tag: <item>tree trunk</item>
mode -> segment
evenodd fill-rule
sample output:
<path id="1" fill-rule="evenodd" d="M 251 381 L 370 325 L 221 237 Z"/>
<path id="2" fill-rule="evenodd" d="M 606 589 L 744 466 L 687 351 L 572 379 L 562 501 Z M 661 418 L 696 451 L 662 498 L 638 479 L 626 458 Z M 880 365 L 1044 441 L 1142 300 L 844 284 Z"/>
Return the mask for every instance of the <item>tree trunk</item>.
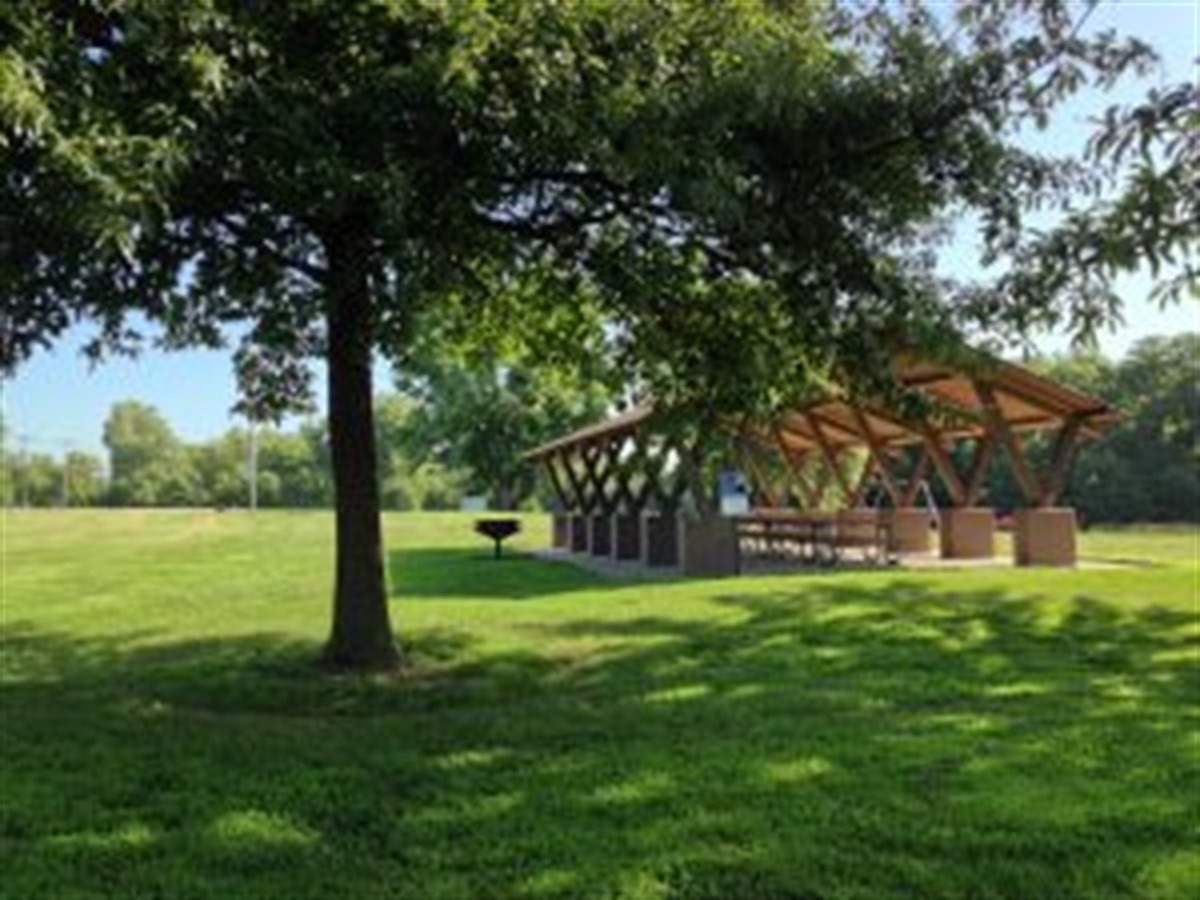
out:
<path id="1" fill-rule="evenodd" d="M 366 242 L 354 234 L 338 233 L 325 242 L 329 270 L 327 288 L 329 433 L 335 493 L 336 525 L 336 570 L 332 630 L 324 652 L 325 663 L 338 669 L 381 670 L 398 667 L 401 659 L 391 630 L 384 573 L 374 425 L 371 362 L 373 339 L 373 322 L 366 265 Z"/>

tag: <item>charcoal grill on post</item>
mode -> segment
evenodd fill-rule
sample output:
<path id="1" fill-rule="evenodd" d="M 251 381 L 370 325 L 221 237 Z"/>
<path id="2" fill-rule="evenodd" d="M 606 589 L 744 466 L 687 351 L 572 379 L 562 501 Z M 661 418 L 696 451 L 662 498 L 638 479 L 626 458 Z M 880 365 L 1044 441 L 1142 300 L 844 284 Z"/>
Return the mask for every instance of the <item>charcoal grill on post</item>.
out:
<path id="1" fill-rule="evenodd" d="M 494 540 L 494 558 L 499 559 L 501 555 L 501 545 L 504 540 L 520 531 L 520 523 L 517 519 L 505 518 L 496 518 L 492 519 L 482 519 L 475 522 L 475 532 Z"/>

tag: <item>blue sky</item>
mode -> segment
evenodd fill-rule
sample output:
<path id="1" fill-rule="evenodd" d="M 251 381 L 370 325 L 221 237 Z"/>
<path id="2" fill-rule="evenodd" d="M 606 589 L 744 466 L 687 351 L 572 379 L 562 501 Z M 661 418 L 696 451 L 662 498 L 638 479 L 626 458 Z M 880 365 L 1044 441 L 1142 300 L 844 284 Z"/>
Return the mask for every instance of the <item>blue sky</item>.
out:
<path id="1" fill-rule="evenodd" d="M 237 423 L 229 411 L 235 400 L 235 386 L 228 352 L 148 352 L 136 359 L 112 359 L 93 370 L 78 352 L 89 331 L 84 327 L 70 332 L 55 348 L 36 357 L 3 385 L 4 420 L 16 434 L 26 436 L 30 449 L 61 454 L 65 445 L 100 453 L 102 425 L 113 402 L 134 398 L 157 407 L 183 439 L 197 441 L 218 435 Z M 1113 27 L 1151 43 L 1163 58 L 1163 70 L 1146 81 L 1130 84 L 1112 94 L 1083 96 L 1061 110 L 1050 130 L 1028 138 L 1029 144 L 1052 151 L 1078 151 L 1088 135 L 1087 119 L 1114 102 L 1130 102 L 1152 82 L 1167 84 L 1200 77 L 1193 60 L 1200 54 L 1200 0 L 1129 0 L 1104 6 L 1092 16 L 1092 28 Z M 1101 349 L 1110 356 L 1120 356 L 1142 336 L 1200 330 L 1197 304 L 1189 304 L 1161 309 L 1145 300 L 1153 284 L 1148 271 L 1122 279 L 1117 286 L 1125 302 L 1125 326 L 1100 336 Z M 968 279 L 978 274 L 968 240 L 960 240 L 950 248 L 943 262 L 944 272 Z M 1035 342 L 1042 352 L 1062 352 L 1070 346 L 1067 335 L 1046 333 Z M 388 386 L 387 368 L 381 365 L 375 370 L 378 387 Z M 322 372 L 315 381 L 323 404 Z"/>

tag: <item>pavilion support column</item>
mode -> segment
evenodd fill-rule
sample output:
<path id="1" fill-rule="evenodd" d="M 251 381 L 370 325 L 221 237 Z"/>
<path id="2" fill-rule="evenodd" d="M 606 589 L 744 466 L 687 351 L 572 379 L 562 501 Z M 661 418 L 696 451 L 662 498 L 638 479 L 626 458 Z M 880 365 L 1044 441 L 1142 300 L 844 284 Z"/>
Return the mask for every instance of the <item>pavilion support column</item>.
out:
<path id="1" fill-rule="evenodd" d="M 1013 541 L 1014 563 L 1019 566 L 1050 566 L 1073 567 L 1077 560 L 1076 531 L 1076 516 L 1074 508 L 1036 508 L 1017 510 L 1013 519 Z"/>
<path id="2" fill-rule="evenodd" d="M 643 514 L 641 532 L 641 559 L 646 566 L 654 568 L 679 566 L 679 516 L 673 512 L 651 511 Z"/>
<path id="3" fill-rule="evenodd" d="M 737 538 L 733 520 L 727 516 L 711 515 L 687 515 L 679 517 L 679 533 L 678 537 L 680 566 L 684 575 L 704 577 L 720 577 L 738 574 Z"/>
<path id="4" fill-rule="evenodd" d="M 570 518 L 570 551 L 577 553 L 588 553 L 590 546 L 590 517 L 580 512 L 575 512 Z"/>
<path id="5" fill-rule="evenodd" d="M 557 511 L 552 516 L 552 547 L 556 549 L 569 549 L 570 543 L 571 528 L 570 523 L 571 517 L 569 513 L 562 511 Z"/>
<path id="6" fill-rule="evenodd" d="M 890 512 L 890 526 L 889 549 L 897 553 L 908 554 L 929 553 L 931 549 L 933 530 L 932 526 L 933 520 L 931 513 L 925 509 L 908 506 L 893 508 Z"/>
<path id="7" fill-rule="evenodd" d="M 1077 563 L 1077 519 L 1075 509 L 1067 507 L 1057 507 L 1053 505 L 1064 487 L 1069 469 L 1080 440 L 1083 420 L 1078 416 L 1067 418 L 1058 434 L 1053 447 L 1049 469 L 1040 481 L 1041 490 L 1035 507 L 1016 511 L 1013 521 L 1013 543 L 1014 563 L 1019 566 L 1049 566 L 1072 567 Z"/>
<path id="8" fill-rule="evenodd" d="M 613 519 L 613 557 L 619 561 L 636 561 L 642 558 L 642 528 L 643 518 L 640 512 L 626 512 L 616 515 Z"/>
<path id="9" fill-rule="evenodd" d="M 994 386 L 984 381 L 976 381 L 975 389 L 983 407 L 993 437 L 1006 450 L 1012 470 L 1028 507 L 1015 512 L 1013 519 L 1013 545 L 1014 563 L 1019 566 L 1074 566 L 1077 558 L 1075 510 L 1053 506 L 1063 487 L 1081 435 L 1084 419 L 1078 414 L 1067 416 L 1063 422 L 1052 451 L 1049 469 L 1043 473 L 1036 472 L 1027 457 L 1023 443 L 1003 415 Z"/>
<path id="10" fill-rule="evenodd" d="M 587 552 L 589 545 L 587 512 L 590 502 L 580 478 L 576 472 L 571 451 L 564 448 L 560 453 L 559 461 L 570 490 L 570 497 L 572 501 L 567 530 L 567 546 L 570 551 L 576 553 Z"/>
<path id="11" fill-rule="evenodd" d="M 993 509 L 985 507 L 952 507 L 941 512 L 940 519 L 940 547 L 942 559 L 977 559 L 993 557 L 995 537 L 995 514 Z"/>
<path id="12" fill-rule="evenodd" d="M 557 549 L 568 549 L 570 545 L 570 522 L 569 511 L 572 505 L 571 498 L 564 487 L 551 457 L 547 457 L 542 460 L 543 467 L 553 490 L 558 505 L 552 515 L 552 546 Z"/>
<path id="13" fill-rule="evenodd" d="M 599 557 L 609 557 L 613 555 L 613 539 L 614 517 L 599 511 L 590 517 L 589 550 L 591 555 Z"/>

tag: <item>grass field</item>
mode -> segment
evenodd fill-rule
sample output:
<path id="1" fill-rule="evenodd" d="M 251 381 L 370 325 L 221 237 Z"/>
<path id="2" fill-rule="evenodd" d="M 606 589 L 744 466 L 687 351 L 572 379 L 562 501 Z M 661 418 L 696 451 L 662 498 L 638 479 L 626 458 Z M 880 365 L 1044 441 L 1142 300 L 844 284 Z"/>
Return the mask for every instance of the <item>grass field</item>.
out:
<path id="1" fill-rule="evenodd" d="M 387 521 L 394 621 L 412 662 L 400 677 L 325 677 L 312 664 L 327 627 L 332 521 L 326 513 L 8 512 L 4 522 L 0 809 L 0 896 L 8 898 L 441 898 L 509 897 L 740 898 L 1056 898 L 1182 900 L 1200 895 L 1200 620 L 1196 531 L 1089 532 L 1083 555 L 1124 562 L 1120 568 L 827 573 L 711 581 L 605 582 L 565 565 L 518 557 L 494 563 L 464 515 L 390 516 Z M 519 545 L 545 545 L 546 522 L 533 517 Z"/>

